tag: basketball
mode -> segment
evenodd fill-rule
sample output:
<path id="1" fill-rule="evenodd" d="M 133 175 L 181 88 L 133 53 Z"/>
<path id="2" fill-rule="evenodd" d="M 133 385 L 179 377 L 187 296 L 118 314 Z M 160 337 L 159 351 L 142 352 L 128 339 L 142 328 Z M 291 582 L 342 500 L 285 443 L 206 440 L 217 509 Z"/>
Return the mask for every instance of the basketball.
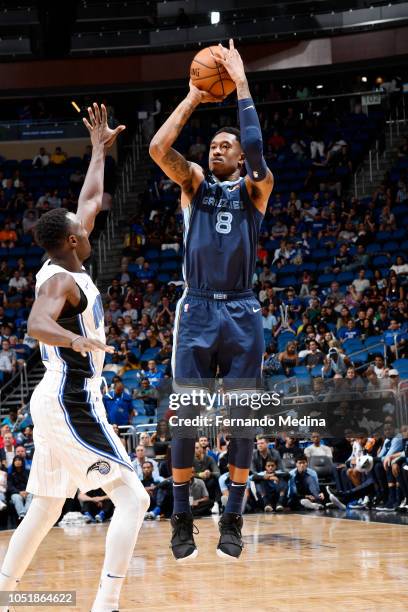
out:
<path id="1" fill-rule="evenodd" d="M 194 85 L 199 89 L 207 92 L 218 98 L 222 99 L 234 91 L 236 87 L 225 68 L 216 59 L 218 48 L 210 46 L 201 50 L 194 58 L 191 64 L 190 71 L 190 77 Z"/>
<path id="2" fill-rule="evenodd" d="M 357 471 L 362 473 L 366 473 L 370 472 L 373 467 L 373 457 L 369 455 L 362 455 L 357 458 L 356 465 L 356 469 Z"/>

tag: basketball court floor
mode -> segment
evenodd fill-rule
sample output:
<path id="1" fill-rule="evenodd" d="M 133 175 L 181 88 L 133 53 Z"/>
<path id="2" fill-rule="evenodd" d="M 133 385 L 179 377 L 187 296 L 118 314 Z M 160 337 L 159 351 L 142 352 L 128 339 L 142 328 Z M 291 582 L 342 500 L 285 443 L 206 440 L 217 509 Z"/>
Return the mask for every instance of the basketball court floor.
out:
<path id="1" fill-rule="evenodd" d="M 199 556 L 188 564 L 180 565 L 174 562 L 168 547 L 170 525 L 168 521 L 144 522 L 121 598 L 121 611 L 197 611 L 213 612 L 222 610 L 267 612 L 332 610 L 398 612 L 407 609 L 408 585 L 408 519 L 401 519 L 399 524 L 388 522 L 366 522 L 369 513 L 350 513 L 348 518 L 361 520 L 346 520 L 343 513 L 333 512 L 331 516 L 312 514 L 264 515 L 246 515 L 244 530 L 245 550 L 240 561 L 233 563 L 219 559 L 215 554 L 218 516 L 198 520 L 199 535 L 195 537 L 199 548 Z M 21 583 L 20 590 L 77 590 L 77 607 L 40 607 L 43 611 L 68 610 L 89 611 L 97 585 L 103 557 L 106 525 L 55 527 L 43 543 Z M 0 535 L 0 559 L 4 556 L 11 532 L 3 531 Z M 19 607 L 11 610 L 32 612 L 33 607 Z"/>

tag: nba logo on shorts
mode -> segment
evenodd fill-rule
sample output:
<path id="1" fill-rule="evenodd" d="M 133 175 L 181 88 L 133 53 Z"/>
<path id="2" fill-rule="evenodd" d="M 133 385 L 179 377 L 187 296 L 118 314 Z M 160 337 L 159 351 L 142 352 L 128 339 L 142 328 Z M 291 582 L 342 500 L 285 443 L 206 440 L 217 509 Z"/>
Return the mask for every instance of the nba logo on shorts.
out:
<path id="1" fill-rule="evenodd" d="M 189 310 L 189 304 L 187 303 L 188 304 L 184 304 L 184 312 L 188 312 Z"/>
<path id="2" fill-rule="evenodd" d="M 97 471 L 102 475 L 107 475 L 110 471 L 111 467 L 109 463 L 105 461 L 100 460 L 90 466 L 87 471 L 87 475 L 92 471 Z"/>

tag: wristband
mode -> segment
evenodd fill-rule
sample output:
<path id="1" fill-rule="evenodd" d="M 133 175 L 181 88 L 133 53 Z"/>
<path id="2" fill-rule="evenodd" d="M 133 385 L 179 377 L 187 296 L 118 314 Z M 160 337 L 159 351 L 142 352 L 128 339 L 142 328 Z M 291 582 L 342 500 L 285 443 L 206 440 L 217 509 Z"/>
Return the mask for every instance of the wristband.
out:
<path id="1" fill-rule="evenodd" d="M 82 338 L 82 336 L 78 336 L 80 335 L 77 336 L 71 340 L 70 345 L 72 347 L 74 342 L 77 341 L 77 340 Z"/>

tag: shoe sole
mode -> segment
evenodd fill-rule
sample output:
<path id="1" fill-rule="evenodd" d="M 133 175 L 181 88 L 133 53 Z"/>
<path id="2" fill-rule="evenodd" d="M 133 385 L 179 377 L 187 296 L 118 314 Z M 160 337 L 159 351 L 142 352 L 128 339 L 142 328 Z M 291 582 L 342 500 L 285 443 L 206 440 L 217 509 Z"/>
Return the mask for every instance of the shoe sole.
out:
<path id="1" fill-rule="evenodd" d="M 330 501 L 334 504 L 336 508 L 342 510 L 346 510 L 347 508 L 345 504 L 344 504 L 333 495 L 335 494 L 330 494 Z"/>
<path id="2" fill-rule="evenodd" d="M 216 551 L 217 556 L 223 559 L 231 561 L 236 562 L 239 560 L 239 557 L 236 557 L 232 555 L 230 555 L 222 551 L 221 549 L 217 548 Z"/>
<path id="3" fill-rule="evenodd" d="M 195 559 L 198 555 L 198 549 L 195 549 L 191 554 L 185 557 L 179 558 L 174 557 L 176 562 L 179 564 L 181 564 L 189 561 Z"/>

